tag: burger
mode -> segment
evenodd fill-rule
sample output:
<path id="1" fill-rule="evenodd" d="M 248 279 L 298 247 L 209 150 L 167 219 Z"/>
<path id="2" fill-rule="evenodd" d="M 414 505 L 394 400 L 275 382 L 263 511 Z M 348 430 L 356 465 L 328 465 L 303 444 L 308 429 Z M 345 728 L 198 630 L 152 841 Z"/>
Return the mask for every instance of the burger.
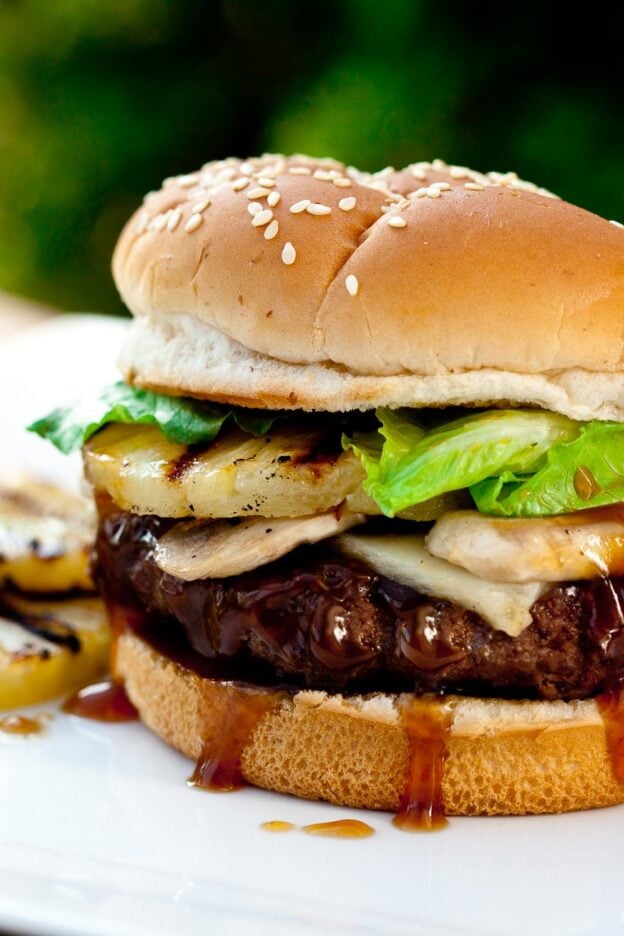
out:
<path id="1" fill-rule="evenodd" d="M 121 234 L 113 259 L 114 280 L 134 319 L 119 360 L 124 380 L 74 407 L 57 410 L 31 427 L 67 451 L 80 445 L 100 513 L 94 570 L 116 634 L 112 668 L 148 727 L 196 762 L 195 784 L 223 788 L 243 783 L 337 804 L 397 811 L 404 825 L 434 826 L 448 815 L 550 813 L 624 802 L 624 713 L 619 687 L 624 674 L 624 233 L 621 228 L 509 173 L 483 174 L 439 160 L 368 174 L 329 159 L 271 156 L 210 162 L 197 172 L 166 179 L 160 191 L 150 193 Z"/>

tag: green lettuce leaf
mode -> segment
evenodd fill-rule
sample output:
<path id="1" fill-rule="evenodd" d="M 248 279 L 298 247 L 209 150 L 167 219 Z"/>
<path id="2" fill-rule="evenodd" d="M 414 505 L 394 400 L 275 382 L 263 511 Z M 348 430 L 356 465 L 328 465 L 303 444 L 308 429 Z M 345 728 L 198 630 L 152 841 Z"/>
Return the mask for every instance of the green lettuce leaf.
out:
<path id="1" fill-rule="evenodd" d="M 257 412 L 213 404 L 206 404 L 189 398 L 168 396 L 129 386 L 121 381 L 103 389 L 97 396 L 66 407 L 59 408 L 28 426 L 29 430 L 50 441 L 65 455 L 77 449 L 107 423 L 146 424 L 158 426 L 169 441 L 187 445 L 208 442 L 215 438 L 227 420 L 231 419 L 244 431 L 254 435 L 264 435 L 280 414 Z"/>
<path id="2" fill-rule="evenodd" d="M 514 410 L 496 410 L 463 417 L 427 431 L 416 420 L 412 411 L 379 409 L 377 413 L 380 423 L 379 436 L 384 439 L 380 450 L 368 435 L 364 447 L 361 438 L 345 439 L 344 444 L 359 455 L 367 472 L 365 490 L 388 516 L 446 492 L 472 487 L 490 478 L 504 476 L 516 483 L 544 466 L 550 449 L 558 443 L 570 442 L 579 436 L 581 425 L 560 415 L 544 411 Z M 490 497 L 488 503 L 495 504 L 495 497 Z"/>
<path id="3" fill-rule="evenodd" d="M 469 491 L 481 512 L 513 517 L 531 517 L 559 514 L 624 501 L 624 425 L 619 423 L 599 422 L 595 421 L 580 425 L 580 434 L 576 440 L 556 444 L 547 452 L 545 463 L 531 475 L 509 470 L 474 484 Z"/>

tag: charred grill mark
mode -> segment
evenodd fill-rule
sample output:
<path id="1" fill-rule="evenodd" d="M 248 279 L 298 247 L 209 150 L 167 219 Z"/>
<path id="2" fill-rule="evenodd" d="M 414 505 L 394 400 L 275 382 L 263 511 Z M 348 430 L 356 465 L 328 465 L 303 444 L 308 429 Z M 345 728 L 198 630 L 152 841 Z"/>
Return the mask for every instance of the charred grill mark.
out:
<path id="1" fill-rule="evenodd" d="M 22 612 L 7 602 L 0 600 L 0 615 L 17 624 L 33 635 L 65 648 L 76 655 L 80 652 L 81 644 L 80 640 L 70 625 L 55 618 L 53 614 L 49 612 L 40 615 Z"/>
<path id="2" fill-rule="evenodd" d="M 310 469 L 317 481 L 326 470 L 337 462 L 342 452 L 337 450 L 334 444 L 328 439 L 322 439 L 318 445 L 312 447 L 308 450 L 292 454 L 290 458 L 290 462 L 293 467 L 306 467 Z"/>
<path id="3" fill-rule="evenodd" d="M 60 543 L 56 549 L 50 550 L 45 548 L 39 539 L 35 538 L 28 542 L 28 551 L 29 555 L 39 560 L 47 562 L 52 562 L 61 558 L 66 555 L 66 551 Z M 88 548 L 84 548 L 79 551 L 83 553 L 88 553 Z M 3 557 L 0 554 L 0 561 Z"/>
<path id="4" fill-rule="evenodd" d="M 188 446 L 185 452 L 177 458 L 170 461 L 167 466 L 166 473 L 169 481 L 174 482 L 180 481 L 191 469 L 198 460 L 201 455 L 208 451 L 209 446 L 199 444 Z"/>
<path id="5" fill-rule="evenodd" d="M 27 513 L 41 512 L 42 506 L 40 502 L 26 492 L 20 490 L 0 489 L 0 502 L 14 506 Z"/>

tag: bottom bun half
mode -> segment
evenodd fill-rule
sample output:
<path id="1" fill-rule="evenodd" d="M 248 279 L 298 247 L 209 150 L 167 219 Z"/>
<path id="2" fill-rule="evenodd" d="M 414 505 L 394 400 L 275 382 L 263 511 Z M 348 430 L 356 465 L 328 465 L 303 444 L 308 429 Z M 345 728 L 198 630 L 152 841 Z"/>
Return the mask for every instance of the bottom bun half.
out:
<path id="1" fill-rule="evenodd" d="M 624 802 L 624 787 L 614 775 L 603 719 L 594 700 L 571 702 L 514 701 L 452 697 L 447 700 L 453 712 L 442 784 L 442 804 L 447 815 L 544 814 L 606 806 Z M 409 769 L 409 742 L 401 723 L 395 695 L 387 694 L 345 697 L 301 690 L 259 721 L 242 753 L 241 765 L 244 778 L 253 786 L 350 807 L 397 811 Z M 159 653 L 130 630 L 118 639 L 115 670 L 145 724 L 172 746 L 194 760 L 200 756 L 203 742 L 217 730 L 228 695 L 228 684 L 202 677 Z"/>

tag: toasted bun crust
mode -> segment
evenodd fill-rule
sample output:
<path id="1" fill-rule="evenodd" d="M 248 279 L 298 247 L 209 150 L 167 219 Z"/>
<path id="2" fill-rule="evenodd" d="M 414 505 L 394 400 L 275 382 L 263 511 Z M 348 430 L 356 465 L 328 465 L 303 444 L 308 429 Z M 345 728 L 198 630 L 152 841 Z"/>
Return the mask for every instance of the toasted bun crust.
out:
<path id="1" fill-rule="evenodd" d="M 552 813 L 624 803 L 624 786 L 616 781 L 607 749 L 603 722 L 594 702 L 520 702 L 452 698 L 454 713 L 442 785 L 443 805 L 448 815 Z M 250 783 L 263 788 L 352 807 L 397 810 L 408 767 L 408 746 L 392 696 L 333 697 L 321 692 L 302 691 L 275 713 L 265 715 L 251 736 L 242 758 L 243 774 Z M 145 723 L 168 743 L 192 758 L 198 758 L 202 743 L 218 723 L 225 698 L 224 684 L 200 677 L 161 655 L 130 631 L 119 639 L 115 668 Z"/>
<path id="2" fill-rule="evenodd" d="M 450 402 L 529 402 L 585 417 L 624 418 L 624 230 L 510 176 L 479 174 L 438 163 L 368 176 L 334 162 L 270 156 L 255 160 L 212 163 L 192 175 L 167 180 L 127 224 L 117 246 L 112 267 L 119 290 L 138 321 L 121 360 L 125 378 L 143 385 L 209 398 L 243 401 L 248 405 L 346 409 L 377 404 L 446 405 Z M 583 408 L 581 391 L 571 393 L 567 386 L 588 379 L 593 402 Z M 290 210 L 306 199 L 317 214 Z M 607 402 L 599 406 L 602 382 L 607 381 Z"/>

